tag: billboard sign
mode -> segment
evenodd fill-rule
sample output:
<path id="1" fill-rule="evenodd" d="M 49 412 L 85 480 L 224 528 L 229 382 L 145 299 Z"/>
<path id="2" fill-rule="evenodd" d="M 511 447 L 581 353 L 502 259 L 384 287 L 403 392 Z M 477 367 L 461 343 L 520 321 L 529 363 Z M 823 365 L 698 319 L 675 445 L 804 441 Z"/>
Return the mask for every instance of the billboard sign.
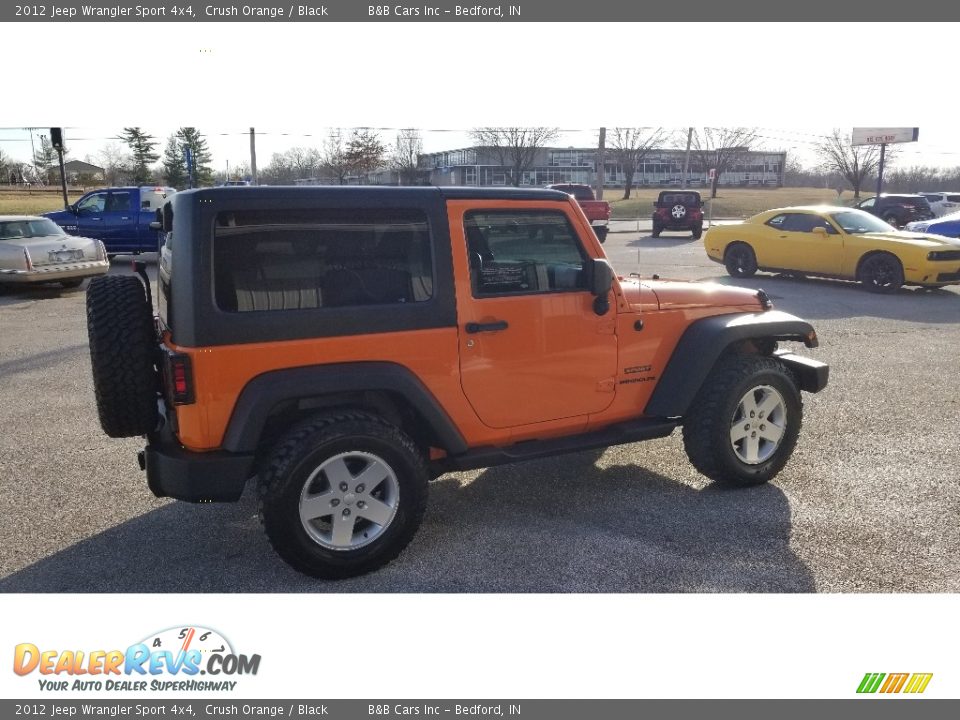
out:
<path id="1" fill-rule="evenodd" d="M 852 128 L 852 146 L 903 143 L 918 141 L 919 128 Z"/>

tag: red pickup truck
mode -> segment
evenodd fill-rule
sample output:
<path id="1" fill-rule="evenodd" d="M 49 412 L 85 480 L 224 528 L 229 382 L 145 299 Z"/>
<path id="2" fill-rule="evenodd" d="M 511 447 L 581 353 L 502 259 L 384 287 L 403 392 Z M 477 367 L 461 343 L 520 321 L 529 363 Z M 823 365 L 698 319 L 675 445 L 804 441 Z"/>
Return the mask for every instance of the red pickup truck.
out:
<path id="1" fill-rule="evenodd" d="M 596 200 L 591 186 L 586 184 L 570 183 L 548 185 L 547 188 L 564 192 L 574 197 L 589 221 L 600 243 L 604 242 L 608 233 L 611 210 L 609 203 L 602 200 Z"/>

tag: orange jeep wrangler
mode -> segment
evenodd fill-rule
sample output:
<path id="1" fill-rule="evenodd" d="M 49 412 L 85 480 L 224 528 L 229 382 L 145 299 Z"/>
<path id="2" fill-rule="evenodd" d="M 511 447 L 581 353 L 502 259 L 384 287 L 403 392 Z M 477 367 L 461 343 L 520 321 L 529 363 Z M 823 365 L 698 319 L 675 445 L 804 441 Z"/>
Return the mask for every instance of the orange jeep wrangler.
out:
<path id="1" fill-rule="evenodd" d="M 96 278 L 87 289 L 87 313 L 94 385 L 101 424 L 109 437 L 147 436 L 139 462 L 155 495 L 195 502 L 237 501 L 250 478 L 259 481 L 259 517 L 276 552 L 293 567 L 314 577 L 341 578 L 372 570 L 394 559 L 412 538 L 424 514 L 430 478 L 449 472 L 667 436 L 679 426 L 692 465 L 714 481 L 747 486 L 768 481 L 783 468 L 794 448 L 801 425 L 801 390 L 817 392 L 827 384 L 827 365 L 777 348 L 778 340 L 818 345 L 811 324 L 772 308 L 764 292 L 709 284 L 616 277 L 584 213 L 568 194 L 549 190 L 453 188 L 233 187 L 178 192 L 160 212 L 165 238 L 159 263 L 156 317 L 146 274 Z"/>

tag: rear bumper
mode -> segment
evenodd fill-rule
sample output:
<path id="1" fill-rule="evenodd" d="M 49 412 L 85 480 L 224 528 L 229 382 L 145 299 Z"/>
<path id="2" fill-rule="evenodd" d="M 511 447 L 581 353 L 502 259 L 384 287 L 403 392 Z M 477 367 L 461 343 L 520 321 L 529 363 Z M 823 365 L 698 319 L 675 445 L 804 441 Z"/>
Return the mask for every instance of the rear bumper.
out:
<path id="1" fill-rule="evenodd" d="M 148 486 L 157 497 L 167 497 L 194 503 L 221 502 L 235 502 L 240 498 L 246 482 L 253 473 L 253 455 L 220 451 L 208 452 L 194 452 L 185 449 L 175 441 L 171 433 L 161 431 L 157 437 L 152 437 L 140 455 L 141 468 L 146 470 Z"/>
<path id="2" fill-rule="evenodd" d="M 59 264 L 50 266 L 42 266 L 29 270 L 18 270 L 0 269 L 0 282 L 13 283 L 53 282 L 99 275 L 107 273 L 111 267 L 108 260 L 97 261 Z"/>

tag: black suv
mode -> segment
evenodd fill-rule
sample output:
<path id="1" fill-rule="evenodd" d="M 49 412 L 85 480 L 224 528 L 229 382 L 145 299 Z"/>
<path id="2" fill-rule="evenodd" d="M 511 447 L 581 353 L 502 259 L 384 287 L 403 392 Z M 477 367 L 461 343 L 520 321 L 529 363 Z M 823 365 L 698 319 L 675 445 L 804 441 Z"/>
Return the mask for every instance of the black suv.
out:
<path id="1" fill-rule="evenodd" d="M 874 214 L 895 227 L 902 228 L 910 221 L 933 219 L 934 215 L 928 201 L 924 196 L 917 194 L 880 194 L 882 195 L 869 198 L 858 203 L 855 207 Z"/>

